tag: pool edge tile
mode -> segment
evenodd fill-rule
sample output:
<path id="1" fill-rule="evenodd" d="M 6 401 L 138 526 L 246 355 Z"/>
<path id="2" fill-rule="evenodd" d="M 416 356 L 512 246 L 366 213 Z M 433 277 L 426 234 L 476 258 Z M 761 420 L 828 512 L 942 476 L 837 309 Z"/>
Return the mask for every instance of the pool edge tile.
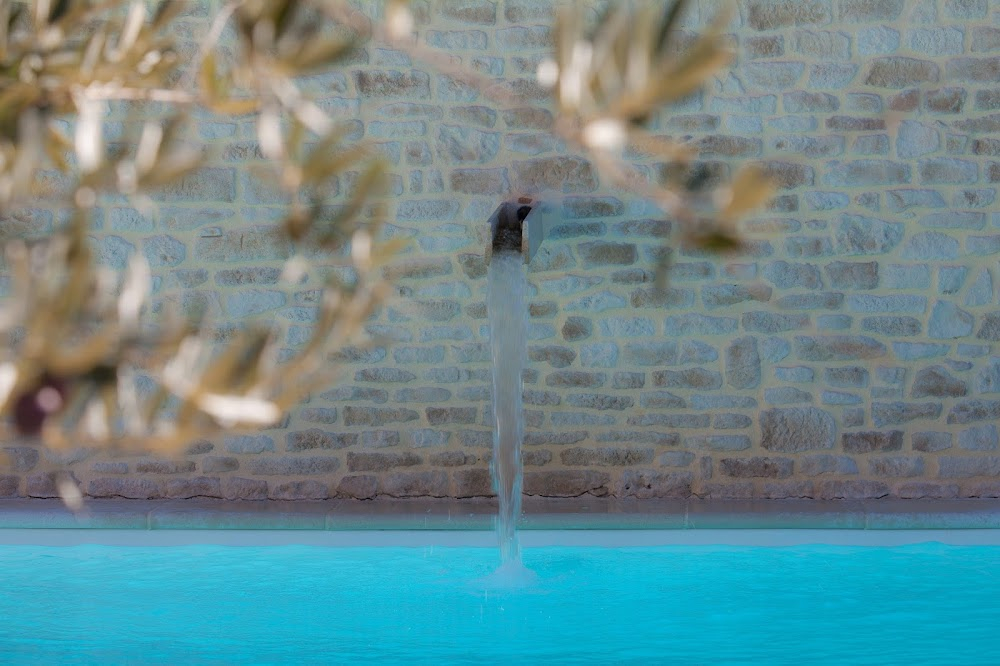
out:
<path id="1" fill-rule="evenodd" d="M 1000 513 L 994 505 L 983 505 L 980 500 L 881 500 L 865 502 L 866 512 L 866 530 L 888 530 L 939 529 L 943 530 L 962 529 L 1000 529 Z"/>
<path id="2" fill-rule="evenodd" d="M 149 528 L 155 530 L 323 530 L 325 526 L 327 506 L 320 502 L 293 502 L 243 501 L 224 504 L 212 502 L 202 502 L 192 505 L 171 505 L 151 508 L 149 515 Z"/>
<path id="3" fill-rule="evenodd" d="M 88 501 L 79 512 L 70 511 L 59 499 L 49 499 L 27 500 L 0 500 L 0 529 L 133 529 L 144 530 L 148 528 L 148 508 L 145 504 L 129 505 L 116 502 Z"/>
<path id="4" fill-rule="evenodd" d="M 688 506 L 688 529 L 865 529 L 866 519 L 863 505 L 858 501 L 768 500 L 728 501 L 723 500 L 691 500 Z"/>
<path id="5" fill-rule="evenodd" d="M 56 499 L 0 499 L 0 529 L 260 530 L 391 531 L 395 530 L 434 531 L 483 531 L 495 528 L 496 500 L 419 499 L 391 501 L 324 500 L 320 501 L 126 500 L 88 499 L 82 512 L 73 514 Z M 606 498 L 572 498 L 550 499 L 526 497 L 519 525 L 524 531 L 551 530 L 807 529 L 905 530 L 922 529 L 1000 529 L 1000 500 L 767 500 L 745 501 L 705 500 L 622 500 Z"/>

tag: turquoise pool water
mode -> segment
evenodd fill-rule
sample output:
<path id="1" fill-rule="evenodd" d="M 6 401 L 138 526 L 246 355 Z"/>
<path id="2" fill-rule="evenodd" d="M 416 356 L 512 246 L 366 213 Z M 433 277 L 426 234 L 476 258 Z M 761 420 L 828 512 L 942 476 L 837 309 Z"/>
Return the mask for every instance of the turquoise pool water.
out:
<path id="1" fill-rule="evenodd" d="M 523 561 L 536 573 L 536 581 L 525 589 L 485 590 L 481 581 L 497 566 L 497 551 L 485 548 L 328 548 L 304 546 L 242 547 L 194 546 L 148 548 L 92 546 L 52 547 L 0 546 L 0 659 L 6 664 L 240 664 L 244 663 L 527 664 L 1000 664 L 1000 548 L 925 544 L 897 547 L 800 546 L 773 548 L 696 546 L 641 548 L 525 548 Z"/>

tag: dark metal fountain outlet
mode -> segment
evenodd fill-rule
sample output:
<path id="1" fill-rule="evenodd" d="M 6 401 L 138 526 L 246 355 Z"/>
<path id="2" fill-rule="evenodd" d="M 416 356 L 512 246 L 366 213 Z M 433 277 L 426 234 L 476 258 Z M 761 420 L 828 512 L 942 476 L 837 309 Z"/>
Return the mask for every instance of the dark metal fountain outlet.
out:
<path id="1" fill-rule="evenodd" d="M 502 202 L 487 221 L 490 227 L 490 241 L 486 249 L 486 264 L 490 263 L 494 253 L 509 251 L 518 252 L 524 257 L 524 263 L 529 263 L 537 251 L 543 239 L 551 214 L 550 205 L 529 197 L 521 197 L 514 201 Z"/>

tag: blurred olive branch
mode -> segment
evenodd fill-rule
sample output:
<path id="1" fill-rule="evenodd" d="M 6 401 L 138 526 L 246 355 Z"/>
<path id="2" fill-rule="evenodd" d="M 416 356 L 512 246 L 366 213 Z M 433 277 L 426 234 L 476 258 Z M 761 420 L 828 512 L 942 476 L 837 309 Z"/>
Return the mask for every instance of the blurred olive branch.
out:
<path id="1" fill-rule="evenodd" d="M 329 383 L 328 354 L 355 340 L 390 290 L 380 271 L 402 244 L 377 240 L 386 212 L 381 197 L 386 168 L 364 145 L 345 145 L 346 130 L 301 93 L 295 79 L 336 64 L 356 46 L 356 39 L 323 35 L 306 2 L 229 2 L 213 22 L 194 69 L 185 75 L 168 30 L 186 4 L 165 0 L 151 10 L 143 0 L 0 1 L 0 212 L 7 214 L 30 202 L 40 168 L 55 168 L 72 178 L 71 221 L 51 238 L 37 244 L 13 240 L 4 248 L 14 289 L 3 310 L 0 326 L 13 343 L 0 362 L 0 410 L 12 416 L 21 435 L 36 435 L 54 449 L 96 445 L 172 453 L 213 432 L 271 425 L 311 392 Z M 278 336 L 273 327 L 249 327 L 219 349 L 209 323 L 168 314 L 153 326 L 146 315 L 152 276 L 143 258 L 135 257 L 120 280 L 97 266 L 87 239 L 91 214 L 105 193 L 123 194 L 138 205 L 149 204 L 148 194 L 197 173 L 205 155 L 183 133 L 189 110 L 197 105 L 222 115 L 255 115 L 259 145 L 273 173 L 262 177 L 277 184 L 289 203 L 281 229 L 294 251 L 282 272 L 285 283 L 294 284 L 313 269 L 307 255 L 347 256 L 355 279 L 345 284 L 328 277 L 309 340 L 289 358 L 278 363 Z M 135 140 L 108 142 L 103 119 L 111 102 L 168 104 L 162 120 L 144 122 Z M 226 69 L 216 61 L 218 40 L 228 22 L 235 22 L 238 54 Z M 328 206 L 337 179 L 359 172 L 339 212 Z M 155 389 L 142 395 L 135 384 L 140 374 L 153 377 Z M 72 137 L 61 132 L 62 119 L 73 119 Z"/>
<path id="2" fill-rule="evenodd" d="M 357 340 L 367 320 L 390 293 L 383 266 L 404 247 L 399 240 L 381 241 L 379 230 L 388 213 L 384 195 L 386 167 L 365 144 L 347 142 L 348 130 L 305 95 L 297 79 L 335 67 L 367 39 L 394 47 L 476 89 L 499 106 L 529 105 L 520 95 L 418 41 L 413 12 L 404 0 L 387 0 L 382 21 L 373 20 L 344 0 L 228 0 L 215 15 L 187 71 L 169 31 L 186 6 L 182 1 L 164 0 L 151 9 L 146 0 L 0 0 L 0 214 L 7 215 L 30 203 L 42 168 L 55 169 L 74 181 L 65 202 L 73 211 L 66 226 L 44 243 L 9 242 L 4 250 L 14 289 L 0 315 L 0 327 L 12 342 L 0 361 L 0 412 L 11 415 L 20 433 L 37 436 L 53 449 L 95 445 L 176 453 L 194 439 L 220 431 L 276 424 L 286 410 L 332 379 L 326 365 L 329 353 Z M 198 107 L 221 115 L 254 117 L 258 146 L 269 167 L 260 178 L 276 184 L 288 202 L 281 232 L 294 251 L 285 264 L 282 279 L 291 286 L 313 271 L 308 256 L 347 257 L 353 280 L 326 279 L 311 337 L 292 357 L 278 363 L 278 336 L 272 327 L 249 327 L 219 348 L 206 321 L 167 314 L 154 324 L 148 318 L 151 273 L 143 258 L 135 257 L 121 278 L 98 266 L 86 238 L 92 212 L 106 194 L 124 195 L 140 207 L 152 204 L 148 194 L 197 173 L 206 156 L 184 133 L 189 112 Z M 686 49 L 678 48 L 679 22 L 689 2 L 610 2 L 594 20 L 587 20 L 586 3 L 560 4 L 554 18 L 552 55 L 539 63 L 536 82 L 551 93 L 555 114 L 551 132 L 588 158 L 611 184 L 656 203 L 681 229 L 681 242 L 719 253 L 740 249 L 736 220 L 772 197 L 773 187 L 759 167 L 747 165 L 710 197 L 694 196 L 682 179 L 649 180 L 624 157 L 635 150 L 685 168 L 697 155 L 692 146 L 653 134 L 647 127 L 662 109 L 696 92 L 732 59 L 721 38 L 729 16 L 724 12 Z M 136 110 L 152 104 L 167 108 L 130 140 L 107 141 L 104 119 L 111 102 Z M 338 180 L 354 174 L 345 202 L 337 210 L 328 205 Z M 235 28 L 235 51 L 227 56 L 218 43 L 228 26 Z M 663 252 L 657 278 L 664 293 L 669 252 Z M 156 388 L 144 394 L 137 389 L 140 376 L 151 377 Z"/>

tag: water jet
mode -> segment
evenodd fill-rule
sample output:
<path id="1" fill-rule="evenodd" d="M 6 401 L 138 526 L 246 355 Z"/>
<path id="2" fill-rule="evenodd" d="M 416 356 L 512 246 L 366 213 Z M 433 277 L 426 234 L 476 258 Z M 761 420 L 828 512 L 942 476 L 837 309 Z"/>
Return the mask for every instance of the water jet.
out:
<path id="1" fill-rule="evenodd" d="M 527 284 L 525 266 L 537 251 L 543 237 L 548 206 L 525 196 L 516 201 L 502 203 L 489 219 L 490 234 L 485 256 L 488 266 L 488 287 L 487 306 L 489 319 L 492 363 L 494 429 L 492 475 L 499 502 L 497 524 L 502 567 L 519 566 L 520 553 L 515 524 L 520 514 L 522 481 L 521 445 L 524 436 L 523 391 L 522 375 L 526 362 L 527 318 Z"/>

